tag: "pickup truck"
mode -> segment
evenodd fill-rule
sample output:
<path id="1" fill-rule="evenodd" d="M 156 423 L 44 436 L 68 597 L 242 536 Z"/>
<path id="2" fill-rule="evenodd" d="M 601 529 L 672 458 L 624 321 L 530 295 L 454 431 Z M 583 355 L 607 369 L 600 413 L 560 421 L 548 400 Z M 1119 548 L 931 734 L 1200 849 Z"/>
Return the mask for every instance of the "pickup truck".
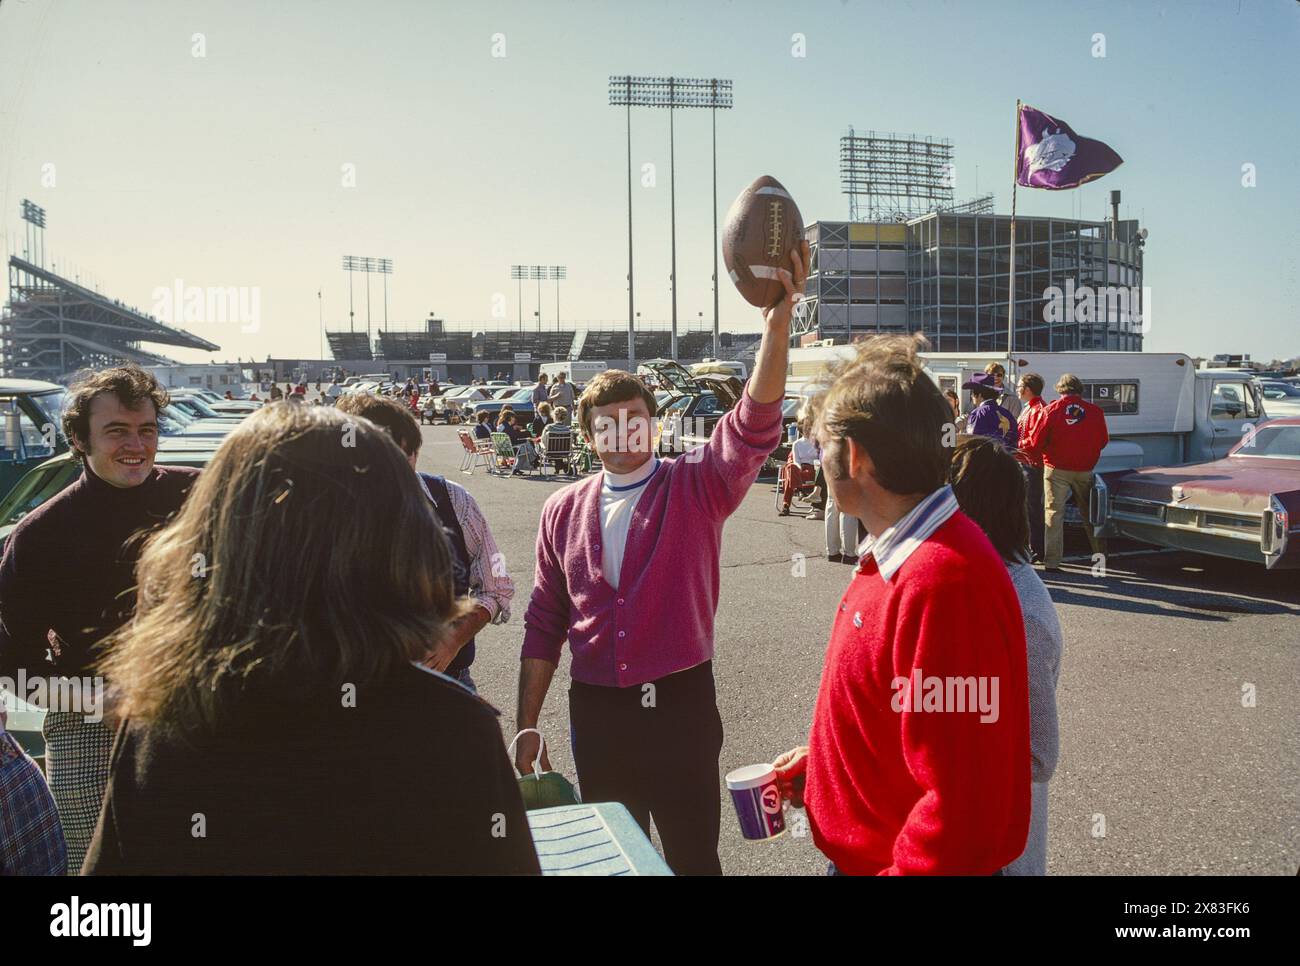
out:
<path id="1" fill-rule="evenodd" d="M 1007 385 L 1014 387 L 1023 372 L 1037 372 L 1045 381 L 1043 399 L 1049 403 L 1058 396 L 1053 387 L 1062 373 L 1074 373 L 1084 384 L 1084 398 L 1103 408 L 1111 441 L 1103 451 L 1097 467 L 1098 473 L 1156 465 L 1167 466 L 1223 459 L 1241 438 L 1267 419 L 1265 401 L 1256 380 L 1236 370 L 1196 369 L 1188 356 L 1180 353 L 1085 352 L 1017 353 L 1009 361 L 1006 353 L 922 353 L 922 361 L 940 389 L 952 389 L 962 397 L 962 412 L 968 411 L 972 402 L 960 386 L 992 361 L 1008 366 Z M 823 384 L 826 363 L 854 352 L 852 345 L 791 349 L 789 384 L 811 393 Z"/>
<path id="2" fill-rule="evenodd" d="M 68 449 L 61 431 L 60 421 L 66 394 L 65 388 L 55 383 L 23 379 L 0 379 L 0 416 L 3 420 L 3 435 L 0 439 L 0 496 L 7 493 L 28 471 L 40 463 Z"/>

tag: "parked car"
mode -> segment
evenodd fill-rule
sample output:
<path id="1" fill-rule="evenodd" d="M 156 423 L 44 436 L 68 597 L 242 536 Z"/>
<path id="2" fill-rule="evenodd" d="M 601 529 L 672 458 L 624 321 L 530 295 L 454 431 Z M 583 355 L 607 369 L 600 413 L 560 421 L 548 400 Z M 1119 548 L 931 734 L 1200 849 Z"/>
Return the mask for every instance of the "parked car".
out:
<path id="1" fill-rule="evenodd" d="M 1200 464 L 1146 468 L 1103 474 L 1096 479 L 1091 499 L 1090 518 L 1101 536 L 1123 536 L 1153 544 L 1263 564 L 1270 569 L 1300 568 L 1300 417 L 1285 417 L 1265 422 L 1246 435 L 1225 458 Z"/>
<path id="2" fill-rule="evenodd" d="M 1271 417 L 1300 415 L 1300 385 L 1280 380 L 1261 380 L 1259 384 L 1264 400 L 1265 411 Z"/>
<path id="3" fill-rule="evenodd" d="M 67 394 L 65 387 L 49 382 L 21 379 L 0 379 L 0 415 L 3 419 L 3 434 L 0 438 L 0 493 L 7 493 L 29 470 L 50 457 L 67 450 L 68 446 L 62 435 L 60 422 Z"/>
<path id="4" fill-rule="evenodd" d="M 476 386 L 466 386 L 451 390 L 436 398 L 434 404 L 436 414 L 451 423 L 453 417 L 459 418 L 462 414 L 462 409 L 467 403 L 490 399 L 491 388 L 481 385 Z"/>
<path id="5" fill-rule="evenodd" d="M 674 360 L 656 359 L 641 364 L 636 372 L 646 381 L 670 396 L 661 403 L 657 414 L 656 451 L 661 455 L 685 452 L 706 440 L 716 422 L 739 401 L 744 390 L 742 381 L 726 370 L 709 371 L 693 374 Z"/>
<path id="6" fill-rule="evenodd" d="M 206 400 L 196 396 L 180 395 L 172 393 L 170 397 L 171 404 L 196 419 L 202 419 L 215 420 L 229 423 L 233 425 L 243 420 L 247 414 L 234 414 L 218 412 L 209 405 Z"/>
<path id="7" fill-rule="evenodd" d="M 472 423 L 476 421 L 479 413 L 485 411 L 490 413 L 494 425 L 503 407 L 509 405 L 519 419 L 525 423 L 531 421 L 535 414 L 532 398 L 532 387 L 511 387 L 505 397 L 496 396 L 481 400 L 469 402 L 464 405 L 464 417 L 466 422 Z"/>
<path id="8" fill-rule="evenodd" d="M 171 390 L 170 394 L 174 397 L 179 394 L 200 396 L 216 412 L 225 415 L 245 415 L 257 411 L 261 406 L 261 402 L 248 399 L 227 399 L 211 390 L 200 388 L 196 389 L 185 389 Z"/>

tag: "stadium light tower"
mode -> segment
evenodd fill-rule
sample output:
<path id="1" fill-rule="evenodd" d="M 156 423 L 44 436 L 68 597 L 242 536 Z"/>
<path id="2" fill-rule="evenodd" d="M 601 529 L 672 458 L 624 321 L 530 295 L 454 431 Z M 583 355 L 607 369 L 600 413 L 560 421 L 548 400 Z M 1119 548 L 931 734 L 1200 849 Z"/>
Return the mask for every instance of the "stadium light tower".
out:
<path id="1" fill-rule="evenodd" d="M 554 265 L 550 267 L 550 278 L 556 282 L 556 296 L 557 304 L 556 313 L 557 333 L 560 333 L 560 293 L 559 282 L 567 277 L 567 266 L 559 265 Z"/>
<path id="2" fill-rule="evenodd" d="M 352 273 L 356 271 L 366 273 L 367 319 L 367 347 L 371 349 L 370 285 L 369 280 L 371 274 L 381 274 L 386 276 L 392 273 L 392 263 L 390 259 L 365 256 L 354 256 L 344 255 L 343 260 L 343 268 L 349 272 L 349 306 L 350 330 L 354 332 L 352 300 Z M 386 302 L 386 278 L 385 281 L 385 330 L 387 327 Z"/>
<path id="3" fill-rule="evenodd" d="M 355 335 L 353 297 L 353 271 L 363 270 L 363 259 L 355 256 L 344 255 L 342 261 L 343 269 L 348 272 L 349 290 L 349 312 L 350 332 Z"/>
<path id="4" fill-rule="evenodd" d="M 541 265 L 533 265 L 528 267 L 530 268 L 530 278 L 537 281 L 537 308 L 536 312 L 538 328 L 540 334 L 542 320 L 541 316 L 540 285 L 541 281 L 547 277 L 547 266 Z"/>
<path id="5" fill-rule="evenodd" d="M 384 331 L 387 332 L 388 327 L 387 304 L 387 277 L 392 274 L 392 259 L 384 258 L 375 259 L 377 266 L 376 270 L 383 275 L 384 291 Z"/>
<path id="6" fill-rule="evenodd" d="M 46 226 L 45 217 L 46 213 L 45 209 L 27 199 L 23 199 L 21 203 L 21 218 L 32 227 L 26 229 L 27 234 L 26 239 L 27 245 L 24 254 L 28 260 L 44 268 L 44 230 Z"/>
<path id="7" fill-rule="evenodd" d="M 519 325 L 521 335 L 523 331 L 522 322 L 522 280 L 528 278 L 528 266 L 522 265 L 511 265 L 511 280 L 518 280 L 518 294 L 517 298 Z"/>
<path id="8" fill-rule="evenodd" d="M 714 78 L 611 76 L 609 80 L 610 105 L 628 107 L 629 239 L 629 293 L 632 275 L 630 106 L 668 108 L 670 121 L 670 193 L 672 312 L 671 357 L 677 360 L 677 311 L 675 223 L 675 143 L 674 110 L 680 108 L 707 108 L 711 110 L 713 135 L 712 150 L 714 229 L 714 264 L 713 275 L 714 297 L 714 336 L 715 350 L 718 342 L 717 214 L 716 175 L 716 109 L 730 109 L 733 105 L 732 81 Z M 632 355 L 632 302 L 629 294 L 629 350 Z"/>

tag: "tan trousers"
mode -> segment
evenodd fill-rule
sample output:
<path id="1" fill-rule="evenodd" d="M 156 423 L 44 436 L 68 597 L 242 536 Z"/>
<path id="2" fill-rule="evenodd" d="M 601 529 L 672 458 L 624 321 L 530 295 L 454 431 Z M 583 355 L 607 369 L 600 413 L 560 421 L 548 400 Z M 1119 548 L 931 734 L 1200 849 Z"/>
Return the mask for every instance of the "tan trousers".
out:
<path id="1" fill-rule="evenodd" d="M 1105 553 L 1105 542 L 1097 539 L 1088 518 L 1093 475 L 1092 471 L 1071 471 L 1048 466 L 1044 470 L 1045 510 L 1045 544 L 1044 565 L 1049 568 L 1060 567 L 1063 555 L 1065 516 L 1065 505 L 1071 493 L 1084 521 L 1085 528 L 1094 553 Z"/>

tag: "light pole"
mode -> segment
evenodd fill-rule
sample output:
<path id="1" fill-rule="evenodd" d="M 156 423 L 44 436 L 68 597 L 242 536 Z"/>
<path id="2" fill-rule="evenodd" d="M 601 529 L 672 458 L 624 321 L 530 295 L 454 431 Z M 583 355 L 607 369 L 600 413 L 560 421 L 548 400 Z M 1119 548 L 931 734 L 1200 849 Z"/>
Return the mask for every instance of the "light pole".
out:
<path id="1" fill-rule="evenodd" d="M 371 274 L 381 274 L 386 276 L 392 274 L 393 268 L 392 261 L 387 258 L 349 256 L 345 255 L 343 259 L 343 268 L 349 272 L 349 304 L 350 330 L 355 331 L 352 325 L 352 272 L 359 271 L 366 273 L 367 319 L 367 351 L 372 351 L 371 336 L 370 293 L 369 278 Z M 385 282 L 385 330 L 387 326 L 386 305 L 386 279 Z"/>
<path id="2" fill-rule="evenodd" d="M 559 282 L 567 277 L 567 266 L 561 265 L 554 265 L 550 267 L 550 278 L 556 282 L 556 314 L 557 334 L 560 330 L 560 293 Z"/>
<path id="3" fill-rule="evenodd" d="M 344 255 L 342 263 L 343 267 L 348 273 L 349 289 L 349 311 L 350 333 L 355 334 L 353 302 L 353 271 L 362 269 L 362 259 L 355 256 Z"/>
<path id="4" fill-rule="evenodd" d="M 522 265 L 511 265 L 511 279 L 518 281 L 517 292 L 518 316 L 520 333 L 522 334 L 523 330 L 522 325 L 522 280 L 528 277 L 528 266 Z"/>
<path id="5" fill-rule="evenodd" d="M 716 177 L 716 109 L 729 109 L 734 105 L 731 80 L 670 77 L 611 76 L 609 80 L 609 104 L 628 107 L 629 249 L 629 293 L 632 275 L 630 106 L 668 107 L 670 114 L 670 200 L 672 277 L 672 317 L 671 354 L 673 359 L 677 359 L 677 320 L 675 222 L 675 133 L 673 110 L 677 108 L 710 108 L 713 116 L 713 146 L 714 266 L 713 275 L 714 297 L 714 334 L 715 350 L 718 342 L 717 220 Z M 630 294 L 629 303 L 629 356 L 634 355 L 631 329 L 633 310 Z"/>
<path id="6" fill-rule="evenodd" d="M 671 276 L 671 331 L 670 358 L 675 361 L 678 357 L 677 344 L 677 310 L 675 226 L 675 170 L 674 107 L 675 78 L 669 78 L 669 93 L 668 104 L 670 123 L 670 224 L 671 258 L 670 266 Z"/>
<path id="7" fill-rule="evenodd" d="M 44 230 L 46 226 L 46 210 L 27 199 L 23 199 L 21 205 L 22 219 L 32 227 L 25 227 L 27 234 L 27 246 L 24 255 L 32 263 L 44 269 Z"/>
<path id="8" fill-rule="evenodd" d="M 392 272 L 392 263 L 390 259 L 384 258 L 376 259 L 379 267 L 379 271 L 383 274 L 384 292 L 384 331 L 387 332 L 388 323 L 387 308 L 387 278 Z"/>
<path id="9" fill-rule="evenodd" d="M 530 269 L 530 278 L 537 281 L 537 309 L 535 313 L 538 325 L 539 334 L 541 330 L 541 316 L 540 285 L 541 281 L 547 277 L 547 267 L 543 265 L 533 265 L 529 267 Z"/>
<path id="10" fill-rule="evenodd" d="M 620 77 L 611 76 L 609 82 L 609 103 L 613 106 L 623 105 L 626 109 L 627 153 L 627 168 L 628 178 L 627 189 L 628 211 L 628 272 L 627 277 L 629 306 L 628 323 L 628 345 L 629 367 L 635 369 L 634 322 L 634 277 L 633 254 L 632 209 L 632 162 L 630 128 L 630 108 L 634 102 L 633 95 L 634 78 L 627 75 Z"/>

